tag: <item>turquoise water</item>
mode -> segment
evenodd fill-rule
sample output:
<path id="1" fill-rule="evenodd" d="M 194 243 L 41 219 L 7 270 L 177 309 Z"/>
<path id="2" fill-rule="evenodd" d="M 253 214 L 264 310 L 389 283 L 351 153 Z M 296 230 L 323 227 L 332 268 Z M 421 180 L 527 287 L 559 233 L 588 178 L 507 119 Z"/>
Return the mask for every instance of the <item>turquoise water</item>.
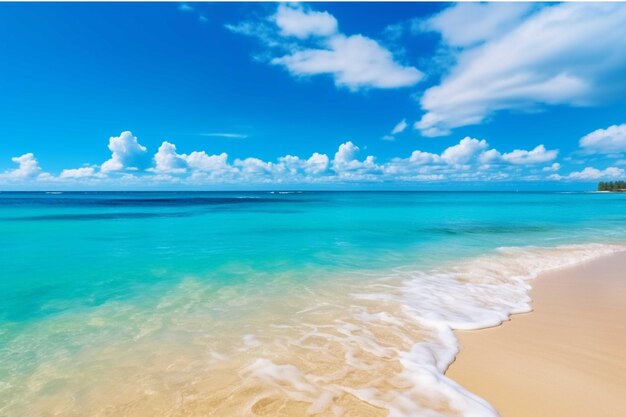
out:
<path id="1" fill-rule="evenodd" d="M 259 358 L 278 357 L 263 345 L 274 341 L 251 342 L 248 332 L 235 330 L 255 321 L 257 334 L 283 320 L 292 320 L 294 312 L 285 299 L 296 300 L 304 292 L 346 294 L 408 270 L 422 274 L 445 267 L 449 268 L 497 253 L 497 248 L 534 246 L 550 248 L 597 243 L 605 245 L 626 243 L 626 194 L 572 193 L 322 192 L 287 193 L 253 192 L 209 193 L 0 193 L 0 405 L 0 415 L 48 415 L 35 406 L 61 410 L 58 415 L 107 415 L 103 410 L 112 405 L 101 397 L 87 401 L 107 383 L 106 375 L 81 395 L 75 388 L 93 369 L 93 348 L 133 350 L 144 323 L 160 319 L 140 354 L 123 363 L 126 370 L 135 366 L 133 375 L 159 381 L 163 374 L 142 364 L 151 343 L 170 346 L 170 352 L 193 355 L 211 350 L 201 340 L 215 338 L 223 351 L 213 357 L 225 357 L 228 351 L 237 351 L 235 339 L 258 350 Z M 137 399 L 120 399 L 114 404 L 136 404 L 129 415 L 143 415 Z M 349 310 L 354 305 L 337 299 L 333 308 Z M 241 373 L 252 362 L 250 356 L 238 359 Z M 194 325 L 194 341 L 181 347 L 177 344 L 187 340 Z M 59 367 L 54 375 L 43 372 L 52 363 Z M 84 324 L 97 318 L 106 328 Z M 121 370 L 108 381 L 129 374 Z M 258 318 L 271 311 L 265 322 Z M 158 411 L 145 408 L 145 415 Z M 117 367 L 114 359 L 106 366 Z M 181 389 L 175 384 L 168 391 Z"/>

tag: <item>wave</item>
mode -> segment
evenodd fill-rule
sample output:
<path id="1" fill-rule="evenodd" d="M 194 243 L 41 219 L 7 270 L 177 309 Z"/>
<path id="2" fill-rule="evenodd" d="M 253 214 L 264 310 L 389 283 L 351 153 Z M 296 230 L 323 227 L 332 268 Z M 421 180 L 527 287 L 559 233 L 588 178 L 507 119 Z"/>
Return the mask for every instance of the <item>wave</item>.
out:
<path id="1" fill-rule="evenodd" d="M 494 417 L 499 415 L 489 404 L 446 377 L 444 373 L 459 351 L 453 329 L 477 329 L 499 325 L 512 314 L 530 311 L 529 282 L 542 272 L 569 266 L 626 249 L 620 245 L 589 244 L 544 248 L 502 248 L 490 255 L 429 271 L 398 269 L 388 276 L 349 294 L 349 314 L 332 313 L 332 320 L 322 326 L 313 319 L 315 309 L 326 310 L 329 306 L 320 306 L 301 314 L 308 330 L 289 343 L 302 349 L 299 357 L 325 357 L 327 352 L 317 344 L 329 347 L 335 340 L 338 345 L 331 348 L 341 353 L 328 359 L 333 365 L 320 366 L 333 371 L 320 374 L 318 359 L 311 362 L 294 359 L 283 364 L 264 358 L 257 359 L 246 371 L 248 376 L 263 381 L 264 385 L 278 389 L 293 400 L 304 401 L 309 404 L 304 415 L 337 412 L 341 415 L 356 410 L 368 416 L 365 404 L 384 410 L 391 417 L 437 416 Z M 347 409 L 337 411 L 338 398 L 354 397 L 360 401 Z"/>
<path id="2" fill-rule="evenodd" d="M 244 204 L 301 203 L 305 201 L 301 200 L 282 198 L 267 198 L 250 196 L 246 197 L 185 197 L 163 198 L 89 198 L 83 197 L 77 198 L 69 196 L 70 197 L 51 197 L 47 198 L 29 197 L 12 197 L 0 199 L 0 204 L 9 205 L 32 205 L 55 206 L 98 207 L 161 207 L 184 206 L 206 206 Z"/>
<path id="3" fill-rule="evenodd" d="M 458 352 L 454 329 L 476 329 L 500 324 L 512 314 L 531 311 L 530 281 L 543 271 L 566 267 L 626 249 L 626 244 L 588 244 L 543 248 L 537 247 L 503 248 L 481 257 L 459 261 L 428 270 L 404 267 L 385 272 L 375 271 L 334 276 L 319 282 L 276 276 L 255 286 L 215 286 L 191 277 L 153 303 L 109 303 L 71 320 L 67 316 L 54 323 L 42 323 L 38 328 L 15 339 L 9 347 L 12 375 L 20 362 L 33 366 L 33 356 L 42 361 L 31 374 L 8 381 L 9 388 L 0 389 L 0 400 L 7 399 L 0 410 L 8 415 L 41 415 L 53 407 L 59 414 L 102 415 L 159 415 L 282 416 L 497 417 L 495 408 L 443 375 Z M 80 351 L 68 353 L 65 337 L 53 336 L 39 340 L 48 329 L 68 335 Z M 48 386 L 62 383 L 63 389 L 50 390 Z M 40 401 L 43 392 L 47 401 Z"/>

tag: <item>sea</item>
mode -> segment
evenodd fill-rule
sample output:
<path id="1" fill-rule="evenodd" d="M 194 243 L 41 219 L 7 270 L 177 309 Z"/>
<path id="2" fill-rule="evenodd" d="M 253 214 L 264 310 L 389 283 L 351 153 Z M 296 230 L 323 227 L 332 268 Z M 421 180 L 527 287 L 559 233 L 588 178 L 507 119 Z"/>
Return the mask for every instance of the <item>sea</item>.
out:
<path id="1" fill-rule="evenodd" d="M 0 417 L 77 416 L 285 416 L 497 417 L 494 407 L 444 375 L 459 349 L 453 330 L 496 326 L 514 314 L 532 310 L 529 288 L 542 271 L 569 266 L 626 249 L 626 194 L 561 192 L 331 192 L 267 191 L 255 192 L 0 192 Z"/>

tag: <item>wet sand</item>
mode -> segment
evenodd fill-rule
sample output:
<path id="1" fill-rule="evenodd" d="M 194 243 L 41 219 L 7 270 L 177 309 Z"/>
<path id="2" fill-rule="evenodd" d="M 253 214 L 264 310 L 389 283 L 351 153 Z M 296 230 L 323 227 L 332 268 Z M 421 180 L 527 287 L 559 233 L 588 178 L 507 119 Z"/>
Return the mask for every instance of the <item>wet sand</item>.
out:
<path id="1" fill-rule="evenodd" d="M 626 252 L 621 252 L 570 268 L 545 273 L 532 282 L 533 312 L 512 316 L 511 320 L 498 327 L 475 331 L 457 331 L 461 352 L 445 374 L 466 388 L 490 402 L 503 417 L 626 417 Z"/>

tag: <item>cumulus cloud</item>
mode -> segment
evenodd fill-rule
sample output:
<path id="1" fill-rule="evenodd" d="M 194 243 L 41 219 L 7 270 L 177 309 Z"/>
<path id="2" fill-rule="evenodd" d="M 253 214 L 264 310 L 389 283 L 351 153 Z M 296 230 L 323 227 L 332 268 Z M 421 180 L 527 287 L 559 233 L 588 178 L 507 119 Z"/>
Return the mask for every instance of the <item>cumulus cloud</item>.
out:
<path id="1" fill-rule="evenodd" d="M 397 181 L 402 182 L 427 181 L 475 181 L 517 179 L 543 179 L 536 174 L 552 175 L 544 178 L 577 180 L 620 176 L 624 170 L 610 167 L 601 172 L 592 168 L 564 177 L 554 173 L 560 169 L 558 161 L 542 169 L 530 168 L 537 164 L 551 162 L 556 157 L 557 151 L 549 151 L 541 144 L 531 150 L 518 149 L 503 153 L 490 147 L 484 139 L 466 137 L 437 153 L 415 150 L 406 157 L 397 157 L 381 163 L 372 155 L 360 156 L 361 148 L 351 141 L 341 142 L 331 160 L 327 154 L 316 152 L 307 157 L 288 154 L 270 161 L 251 156 L 236 159 L 231 163 L 226 152 L 211 155 L 203 151 L 180 153 L 174 143 L 163 141 L 153 156 L 151 168 L 123 171 L 137 165 L 133 162 L 135 153 L 143 154 L 147 151 L 132 134 L 124 132 L 118 137 L 112 137 L 108 144 L 121 168 L 114 170 L 99 170 L 97 165 L 63 170 L 57 175 L 42 172 L 32 152 L 11 159 L 19 166 L 0 174 L 1 183 L 23 184 L 30 181 L 57 185 L 82 183 L 86 185 L 145 186 L 168 183 L 192 185 L 211 184 L 294 184 Z"/>
<path id="2" fill-rule="evenodd" d="M 274 172 L 279 172 L 284 170 L 284 165 L 276 164 L 272 162 L 267 162 L 255 157 L 249 157 L 244 159 L 235 159 L 234 165 L 240 168 L 242 173 L 247 174 L 255 174 L 257 175 L 270 174 Z"/>
<path id="3" fill-rule="evenodd" d="M 545 163 L 554 160 L 558 154 L 558 150 L 547 150 L 544 145 L 539 145 L 531 151 L 517 149 L 509 153 L 502 154 L 502 160 L 515 164 L 534 164 Z"/>
<path id="4" fill-rule="evenodd" d="M 143 169 L 148 164 L 149 160 L 146 147 L 139 144 L 137 138 L 129 131 L 125 131 L 116 137 L 110 137 L 108 147 L 112 154 L 111 158 L 103 163 L 101 167 L 101 172 L 106 173 L 115 171 Z"/>
<path id="5" fill-rule="evenodd" d="M 189 154 L 179 154 L 174 144 L 164 141 L 160 147 L 154 157 L 155 163 L 154 171 L 158 173 L 175 174 L 184 173 L 188 171 L 199 171 L 205 173 L 221 174 L 236 171 L 228 162 L 228 156 L 225 152 L 218 155 L 209 155 L 204 151 L 194 151 Z"/>
<path id="6" fill-rule="evenodd" d="M 335 154 L 332 163 L 333 170 L 340 175 L 350 171 L 368 171 L 375 170 L 377 167 L 373 156 L 369 155 L 362 161 L 357 159 L 356 155 L 361 149 L 350 141 L 342 143 Z"/>
<path id="7" fill-rule="evenodd" d="M 64 179 L 75 179 L 92 177 L 97 174 L 95 168 L 91 167 L 81 167 L 83 168 L 71 169 L 65 169 L 60 173 L 59 178 Z"/>
<path id="8" fill-rule="evenodd" d="M 286 171 L 293 175 L 297 175 L 301 172 L 312 175 L 318 175 L 323 173 L 328 169 L 329 163 L 328 155 L 315 152 L 307 159 L 302 159 L 297 156 L 289 155 L 278 158 L 279 163 L 283 165 Z"/>
<path id="9" fill-rule="evenodd" d="M 187 163 L 184 157 L 176 152 L 176 146 L 164 140 L 154 157 L 155 163 L 155 171 L 163 173 L 172 173 L 185 172 Z"/>
<path id="10" fill-rule="evenodd" d="M 219 173 L 232 172 L 233 168 L 228 163 L 228 157 L 227 153 L 223 153 L 216 155 L 209 155 L 204 151 L 194 151 L 184 157 L 189 167 L 194 170 L 205 172 Z"/>
<path id="11" fill-rule="evenodd" d="M 573 172 L 565 176 L 561 176 L 557 174 L 554 174 L 549 178 L 557 180 L 569 180 L 588 181 L 604 179 L 619 179 L 624 178 L 625 172 L 623 169 L 615 167 L 609 167 L 603 170 L 601 170 L 591 167 L 587 167 L 580 171 Z"/>
<path id="12" fill-rule="evenodd" d="M 620 97 L 626 89 L 626 83 L 621 75 L 626 71 L 626 5 L 619 3 L 562 3 L 541 8 L 516 22 L 525 13 L 522 6 L 505 2 L 504 4 L 475 5 L 457 4 L 433 19 L 432 28 L 438 28 L 447 41 L 462 47 L 459 53 L 454 55 L 456 63 L 439 84 L 426 90 L 419 102 L 425 114 L 414 126 L 427 136 L 439 136 L 449 134 L 452 128 L 480 123 L 497 111 L 539 109 L 549 105 L 589 106 Z M 459 9 L 482 7 L 499 12 L 488 14 L 501 16 L 505 8 L 514 7 L 507 19 L 497 18 L 493 28 L 485 28 L 486 33 L 472 32 L 466 36 L 461 33 L 466 26 L 453 27 L 452 23 L 460 14 Z"/>
<path id="13" fill-rule="evenodd" d="M 481 151 L 488 147 L 488 143 L 484 140 L 480 140 L 473 138 L 465 137 L 457 144 L 446 149 L 441 155 L 441 159 L 448 163 L 455 164 L 464 164 L 468 162 Z"/>
<path id="14" fill-rule="evenodd" d="M 413 86 L 423 78 L 423 73 L 416 68 L 404 65 L 396 61 L 392 53 L 375 40 L 359 34 L 353 35 L 346 35 L 339 32 L 336 19 L 329 13 L 309 10 L 300 5 L 291 5 L 281 4 L 274 15 L 269 17 L 270 24 L 263 22 L 243 22 L 236 25 L 227 25 L 228 29 L 234 32 L 257 37 L 270 50 L 265 54 L 272 57 L 267 60 L 274 65 L 283 66 L 295 77 L 308 77 L 318 75 L 331 76 L 338 87 L 345 87 L 352 91 L 371 88 L 387 89 Z"/>
<path id="15" fill-rule="evenodd" d="M 280 29 L 282 36 L 293 36 L 302 39 L 312 36 L 329 36 L 337 32 L 337 21 L 335 17 L 326 12 L 320 12 L 309 10 L 305 10 L 303 6 L 296 4 L 280 4 L 274 17 L 276 24 Z"/>
<path id="16" fill-rule="evenodd" d="M 531 150 L 526 150 L 516 149 L 511 152 L 502 154 L 494 149 L 484 152 L 481 156 L 481 161 L 485 163 L 494 163 L 502 161 L 518 165 L 528 165 L 545 163 L 554 160 L 558 155 L 558 150 L 547 150 L 544 145 L 541 144 Z"/>
<path id="17" fill-rule="evenodd" d="M 626 124 L 619 125 L 613 125 L 605 129 L 598 129 L 582 137 L 579 142 L 580 147 L 590 153 L 594 153 L 609 154 L 626 152 Z"/>
<path id="18" fill-rule="evenodd" d="M 561 166 L 557 161 L 550 166 L 546 167 L 543 168 L 543 172 L 554 172 L 558 171 L 561 167 Z"/>
<path id="19" fill-rule="evenodd" d="M 329 163 L 329 157 L 325 154 L 316 153 L 311 154 L 313 155 L 306 161 L 304 168 L 305 172 L 315 175 L 320 174 L 324 172 L 328 169 Z"/>
<path id="20" fill-rule="evenodd" d="M 508 178 L 512 175 L 502 170 L 517 170 L 517 177 L 522 178 L 520 171 L 525 167 L 552 161 L 557 155 L 557 151 L 547 151 L 542 144 L 531 150 L 516 150 L 506 153 L 502 153 L 496 149 L 489 149 L 489 144 L 484 140 L 466 137 L 457 144 L 452 145 L 445 149 L 439 154 L 416 150 L 407 158 L 395 158 L 381 167 L 385 173 L 395 178 L 400 174 L 411 175 L 403 178 L 407 180 L 418 180 L 418 176 L 441 175 L 448 179 L 467 180 L 500 180 Z M 541 172 L 554 172 L 560 168 L 560 164 L 554 163 L 549 169 L 545 169 Z"/>
<path id="21" fill-rule="evenodd" d="M 35 178 L 41 173 L 41 169 L 33 153 L 27 153 L 20 156 L 14 157 L 11 158 L 12 162 L 18 164 L 18 167 L 12 170 L 7 171 L 1 175 L 7 178 L 22 179 Z"/>

